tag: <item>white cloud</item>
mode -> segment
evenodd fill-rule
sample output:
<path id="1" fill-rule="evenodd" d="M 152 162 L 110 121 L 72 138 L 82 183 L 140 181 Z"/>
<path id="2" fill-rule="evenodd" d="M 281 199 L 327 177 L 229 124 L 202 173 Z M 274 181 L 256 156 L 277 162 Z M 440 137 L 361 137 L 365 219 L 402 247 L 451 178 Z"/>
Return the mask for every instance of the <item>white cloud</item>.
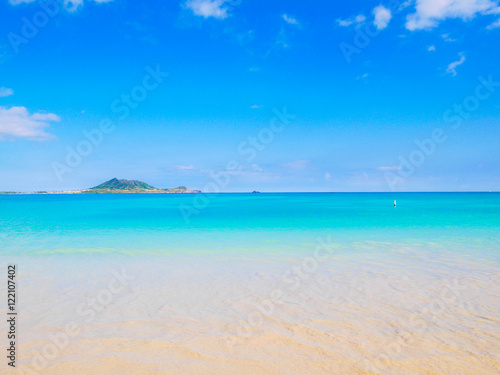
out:
<path id="1" fill-rule="evenodd" d="M 446 73 L 449 73 L 453 75 L 451 76 L 455 76 L 457 75 L 456 68 L 457 67 L 465 62 L 465 57 L 463 52 L 461 52 L 459 53 L 460 59 L 457 61 L 455 61 L 449 64 L 447 68 Z"/>
<path id="2" fill-rule="evenodd" d="M 326 172 L 324 176 L 325 180 L 327 181 L 331 180 L 331 174 L 328 172 Z"/>
<path id="3" fill-rule="evenodd" d="M 498 20 L 488 26 L 487 25 L 487 29 L 491 29 L 498 28 L 500 27 L 500 19 L 498 19 Z"/>
<path id="4" fill-rule="evenodd" d="M 228 17 L 229 15 L 227 11 L 227 8 L 223 7 L 226 0 L 189 0 L 185 3 L 185 7 L 191 9 L 195 15 L 205 17 L 203 18 L 215 17 L 213 18 L 223 19 Z"/>
<path id="5" fill-rule="evenodd" d="M 281 166 L 282 166 L 289 169 L 298 170 L 304 169 L 309 165 L 310 161 L 308 160 L 298 160 L 290 162 L 281 164 Z"/>
<path id="6" fill-rule="evenodd" d="M 451 38 L 449 33 L 445 33 L 447 34 L 442 34 L 441 37 L 442 37 L 444 41 L 449 42 L 454 42 L 458 40 Z"/>
<path id="7" fill-rule="evenodd" d="M 353 22 L 353 21 L 348 19 L 344 20 L 340 19 L 337 19 L 338 24 L 343 27 L 346 27 L 350 26 Z"/>
<path id="8" fill-rule="evenodd" d="M 357 23 L 361 23 L 365 21 L 366 19 L 366 17 L 364 15 L 360 14 L 361 15 L 357 15 L 354 20 Z"/>
<path id="9" fill-rule="evenodd" d="M 361 14 L 344 20 L 340 19 L 337 19 L 337 23 L 340 25 L 338 26 L 347 27 L 354 24 L 357 27 L 361 26 L 365 21 L 366 19 L 367 18 L 363 15 Z"/>
<path id="10" fill-rule="evenodd" d="M 370 74 L 366 73 L 362 75 L 357 77 L 356 79 L 359 79 L 357 80 L 367 78 L 369 75 Z"/>
<path id="11" fill-rule="evenodd" d="M 259 109 L 263 107 L 262 105 L 253 105 L 249 107 L 252 109 Z"/>
<path id="12" fill-rule="evenodd" d="M 0 106 L 0 140 L 8 138 L 21 138 L 40 141 L 55 139 L 55 137 L 44 130 L 50 126 L 50 122 L 60 121 L 59 116 L 51 113 L 44 113 L 40 112 L 30 115 L 26 107 L 17 106 L 9 108 Z"/>
<path id="13" fill-rule="evenodd" d="M 435 51 L 436 49 L 434 45 L 432 45 L 428 47 L 428 51 Z"/>
<path id="14" fill-rule="evenodd" d="M 263 169 L 256 164 L 252 164 L 252 169 L 259 172 L 263 172 Z"/>
<path id="15" fill-rule="evenodd" d="M 283 14 L 282 17 L 284 20 L 286 22 L 293 25 L 297 25 L 299 24 L 296 18 L 286 15 L 288 14 Z"/>
<path id="16" fill-rule="evenodd" d="M 381 171 L 392 171 L 401 170 L 401 167 L 399 166 L 383 166 L 376 168 Z"/>
<path id="17" fill-rule="evenodd" d="M 386 28 L 392 17 L 392 14 L 390 10 L 381 5 L 379 5 L 373 9 L 373 13 L 375 17 L 374 22 L 374 23 L 379 30 Z"/>
<path id="18" fill-rule="evenodd" d="M 500 13 L 500 8 L 497 1 L 489 0 L 416 0 L 415 13 L 411 14 L 407 16 L 406 28 L 409 30 L 414 30 L 427 29 L 435 27 L 442 21 L 448 18 L 460 18 L 464 20 L 470 19 L 479 14 L 496 14 Z"/>
<path id="19" fill-rule="evenodd" d="M 0 88 L 0 97 L 6 97 L 14 94 L 13 90 L 9 88 L 1 87 Z"/>
<path id="20" fill-rule="evenodd" d="M 404 2 L 399 6 L 398 10 L 400 11 L 403 10 L 409 6 L 413 3 L 413 0 L 408 0 Z"/>
<path id="21" fill-rule="evenodd" d="M 175 168 L 179 170 L 193 170 L 194 168 L 194 166 L 192 165 L 188 165 L 190 166 L 176 166 Z"/>

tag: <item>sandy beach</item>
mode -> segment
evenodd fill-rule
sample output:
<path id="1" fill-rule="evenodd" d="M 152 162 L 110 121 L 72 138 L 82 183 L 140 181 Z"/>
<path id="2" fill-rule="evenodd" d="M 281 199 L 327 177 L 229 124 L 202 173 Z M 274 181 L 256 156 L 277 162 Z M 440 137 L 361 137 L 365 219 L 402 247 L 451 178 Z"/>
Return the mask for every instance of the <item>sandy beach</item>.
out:
<path id="1" fill-rule="evenodd" d="M 500 296 L 497 262 L 465 256 L 452 258 L 442 254 L 433 256 L 407 247 L 388 244 L 365 244 L 392 249 L 388 257 L 364 255 L 363 259 L 334 255 L 320 259 L 311 254 L 294 258 L 196 257 L 127 257 L 87 259 L 52 257 L 47 261 L 20 260 L 25 280 L 31 280 L 22 291 L 21 303 L 19 360 L 22 370 L 1 373 L 72 374 L 391 374 L 500 374 Z"/>

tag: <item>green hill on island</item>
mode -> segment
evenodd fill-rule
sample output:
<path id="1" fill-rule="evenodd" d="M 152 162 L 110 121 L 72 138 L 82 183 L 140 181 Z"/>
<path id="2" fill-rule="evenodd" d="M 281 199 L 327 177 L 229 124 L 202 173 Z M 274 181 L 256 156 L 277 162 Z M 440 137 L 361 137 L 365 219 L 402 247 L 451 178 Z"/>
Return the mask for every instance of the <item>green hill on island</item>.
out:
<path id="1" fill-rule="evenodd" d="M 156 188 L 151 186 L 144 182 L 136 180 L 130 180 L 114 178 L 110 180 L 88 190 L 102 190 L 106 189 L 113 190 L 159 190 Z"/>
<path id="2" fill-rule="evenodd" d="M 144 182 L 136 180 L 130 180 L 113 178 L 112 179 L 92 188 L 80 191 L 83 193 L 196 193 L 200 191 L 196 190 L 189 190 L 184 186 L 180 186 L 176 188 L 164 189 L 157 188 L 150 185 Z"/>

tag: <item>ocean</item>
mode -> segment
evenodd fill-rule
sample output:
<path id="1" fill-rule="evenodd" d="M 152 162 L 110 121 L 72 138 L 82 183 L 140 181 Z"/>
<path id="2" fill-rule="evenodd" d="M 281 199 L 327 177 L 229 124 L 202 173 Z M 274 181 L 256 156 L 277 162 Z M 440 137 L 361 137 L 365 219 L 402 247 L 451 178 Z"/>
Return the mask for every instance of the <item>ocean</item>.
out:
<path id="1" fill-rule="evenodd" d="M 359 251 L 356 245 L 367 241 L 399 244 L 444 247 L 450 250 L 478 253 L 498 259 L 500 255 L 500 193 L 262 193 L 258 194 L 165 194 L 55 195 L 0 195 L 0 211 L 1 255 L 75 254 L 79 253 L 110 254 L 158 254 L 203 253 L 291 255 L 309 251 L 308 246 L 319 238 L 329 236 L 348 253 Z"/>

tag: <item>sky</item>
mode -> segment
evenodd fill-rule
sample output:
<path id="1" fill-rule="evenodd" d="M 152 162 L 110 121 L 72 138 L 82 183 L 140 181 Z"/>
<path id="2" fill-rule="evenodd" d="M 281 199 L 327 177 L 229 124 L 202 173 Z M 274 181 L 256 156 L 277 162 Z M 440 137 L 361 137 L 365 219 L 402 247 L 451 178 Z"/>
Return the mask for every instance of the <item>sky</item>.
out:
<path id="1" fill-rule="evenodd" d="M 182 186 L 215 192 L 346 191 L 500 191 L 500 3 L 492 0 L 337 1 L 183 0 L 158 1 L 154 0 L 0 0 L 0 191 L 57 191 L 91 187 L 115 177 L 140 180 L 161 188 Z"/>

